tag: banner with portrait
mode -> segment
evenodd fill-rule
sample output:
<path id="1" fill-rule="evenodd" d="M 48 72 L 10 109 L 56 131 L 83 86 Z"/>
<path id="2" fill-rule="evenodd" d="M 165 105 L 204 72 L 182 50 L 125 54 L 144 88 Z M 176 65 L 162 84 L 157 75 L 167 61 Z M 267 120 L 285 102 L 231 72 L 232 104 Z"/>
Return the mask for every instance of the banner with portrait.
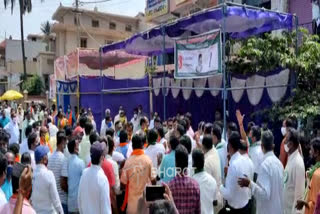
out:
<path id="1" fill-rule="evenodd" d="M 174 77 L 177 79 L 188 79 L 203 78 L 211 76 L 222 73 L 222 61 L 221 34 L 220 30 L 209 33 L 211 34 L 201 35 L 185 39 L 176 40 L 175 45 L 175 68 Z"/>

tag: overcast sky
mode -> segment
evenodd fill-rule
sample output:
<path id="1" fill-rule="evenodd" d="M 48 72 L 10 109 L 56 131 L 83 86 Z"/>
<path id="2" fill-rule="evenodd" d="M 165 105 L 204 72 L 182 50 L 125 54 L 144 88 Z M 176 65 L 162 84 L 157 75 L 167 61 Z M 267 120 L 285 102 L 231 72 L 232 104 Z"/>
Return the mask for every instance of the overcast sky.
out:
<path id="1" fill-rule="evenodd" d="M 44 22 L 51 19 L 53 14 L 58 7 L 61 2 L 65 6 L 72 6 L 74 1 L 75 0 L 44 0 L 43 4 L 40 0 L 32 0 L 33 4 L 33 8 L 31 13 L 24 16 L 24 32 L 25 38 L 29 33 L 36 34 L 40 33 L 40 25 Z M 91 9 L 97 6 L 99 11 L 108 12 L 112 13 L 125 15 L 134 16 L 139 12 L 144 12 L 145 4 L 146 0 L 111 0 L 107 2 L 96 4 L 89 4 L 81 7 L 84 8 Z M 3 1 L 0 0 L 0 41 L 4 39 L 6 34 L 8 39 L 10 34 L 15 39 L 20 39 L 20 32 L 19 11 L 18 0 L 16 0 L 16 6 L 11 16 L 11 8 L 4 9 Z M 97 1 L 99 0 L 82 0 L 88 2 Z"/>

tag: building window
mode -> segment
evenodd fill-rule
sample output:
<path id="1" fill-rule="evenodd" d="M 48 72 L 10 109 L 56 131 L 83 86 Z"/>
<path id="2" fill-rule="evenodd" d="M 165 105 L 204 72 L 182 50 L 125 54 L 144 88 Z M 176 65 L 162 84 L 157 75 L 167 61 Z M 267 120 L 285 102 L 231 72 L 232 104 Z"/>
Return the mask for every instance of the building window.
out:
<path id="1" fill-rule="evenodd" d="M 99 21 L 97 20 L 92 20 L 92 27 L 97 28 L 99 28 Z"/>
<path id="2" fill-rule="evenodd" d="M 79 24 L 76 16 L 74 18 L 74 25 L 78 25 Z"/>
<path id="3" fill-rule="evenodd" d="M 53 65 L 54 64 L 54 60 L 52 59 L 47 59 L 47 64 L 49 65 Z"/>
<path id="4" fill-rule="evenodd" d="M 109 27 L 109 29 L 114 30 L 116 29 L 116 23 L 112 22 L 110 22 Z"/>
<path id="5" fill-rule="evenodd" d="M 33 58 L 33 62 L 37 62 L 37 58 Z"/>
<path id="6" fill-rule="evenodd" d="M 111 40 L 105 40 L 105 44 L 112 44 L 114 42 Z"/>
<path id="7" fill-rule="evenodd" d="M 87 48 L 87 38 L 81 38 L 80 41 L 80 47 L 83 48 Z"/>
<path id="8" fill-rule="evenodd" d="M 130 32 L 132 32 L 132 26 L 130 25 L 126 25 L 125 30 L 125 31 Z"/>

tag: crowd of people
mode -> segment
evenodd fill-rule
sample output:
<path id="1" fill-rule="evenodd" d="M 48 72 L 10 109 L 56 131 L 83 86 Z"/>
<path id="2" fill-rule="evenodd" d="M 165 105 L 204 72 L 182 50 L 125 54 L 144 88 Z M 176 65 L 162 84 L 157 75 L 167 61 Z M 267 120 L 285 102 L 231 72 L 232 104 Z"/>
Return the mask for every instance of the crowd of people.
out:
<path id="1" fill-rule="evenodd" d="M 295 122 L 291 117 L 284 120 L 282 130 L 283 137 L 279 159 L 274 152 L 274 134 L 265 127 L 260 127 L 251 122 L 245 128 L 243 123 L 244 117 L 240 111 L 236 112 L 237 123 L 229 122 L 225 131 L 218 111 L 213 122 L 199 122 L 197 131 L 192 129 L 192 115 L 188 113 L 162 121 L 156 112 L 149 120 L 141 105 L 134 109 L 134 117 L 129 121 L 126 115 L 122 105 L 113 120 L 110 109 L 106 109 L 104 118 L 98 131 L 91 109 L 81 109 L 68 107 L 66 111 L 54 105 L 50 108 L 32 103 L 24 108 L 20 105 L 4 102 L 1 107 L 0 130 L 0 213 L 36 213 L 40 214 L 59 213 L 103 214 L 108 213 L 159 213 L 248 214 L 293 214 L 297 213 L 320 214 L 320 137 L 314 137 L 310 143 L 303 143 Z M 154 200 L 147 200 L 146 187 L 163 186 L 165 192 Z M 310 148 L 310 154 L 305 152 L 306 148 Z"/>

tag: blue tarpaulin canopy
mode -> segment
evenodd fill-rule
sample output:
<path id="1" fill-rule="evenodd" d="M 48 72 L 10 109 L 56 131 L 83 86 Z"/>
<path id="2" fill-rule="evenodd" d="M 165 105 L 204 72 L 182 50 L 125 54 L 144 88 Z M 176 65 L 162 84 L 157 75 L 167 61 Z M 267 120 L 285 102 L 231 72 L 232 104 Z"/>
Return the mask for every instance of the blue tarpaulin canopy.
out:
<path id="1" fill-rule="evenodd" d="M 238 5 L 228 3 L 226 6 L 220 4 L 218 7 L 207 9 L 189 16 L 177 20 L 171 23 L 155 27 L 145 32 L 138 33 L 126 40 L 102 47 L 103 52 L 107 52 L 120 49 L 124 50 L 128 53 L 149 56 L 163 54 L 163 31 L 165 34 L 165 45 L 167 53 L 173 53 L 175 39 L 195 35 L 202 34 L 217 29 L 222 29 L 224 17 L 225 19 L 225 32 L 229 34 L 231 38 L 240 39 L 270 31 L 282 29 L 292 29 L 293 25 L 293 15 L 290 14 L 271 11 L 261 8 L 257 8 Z"/>

